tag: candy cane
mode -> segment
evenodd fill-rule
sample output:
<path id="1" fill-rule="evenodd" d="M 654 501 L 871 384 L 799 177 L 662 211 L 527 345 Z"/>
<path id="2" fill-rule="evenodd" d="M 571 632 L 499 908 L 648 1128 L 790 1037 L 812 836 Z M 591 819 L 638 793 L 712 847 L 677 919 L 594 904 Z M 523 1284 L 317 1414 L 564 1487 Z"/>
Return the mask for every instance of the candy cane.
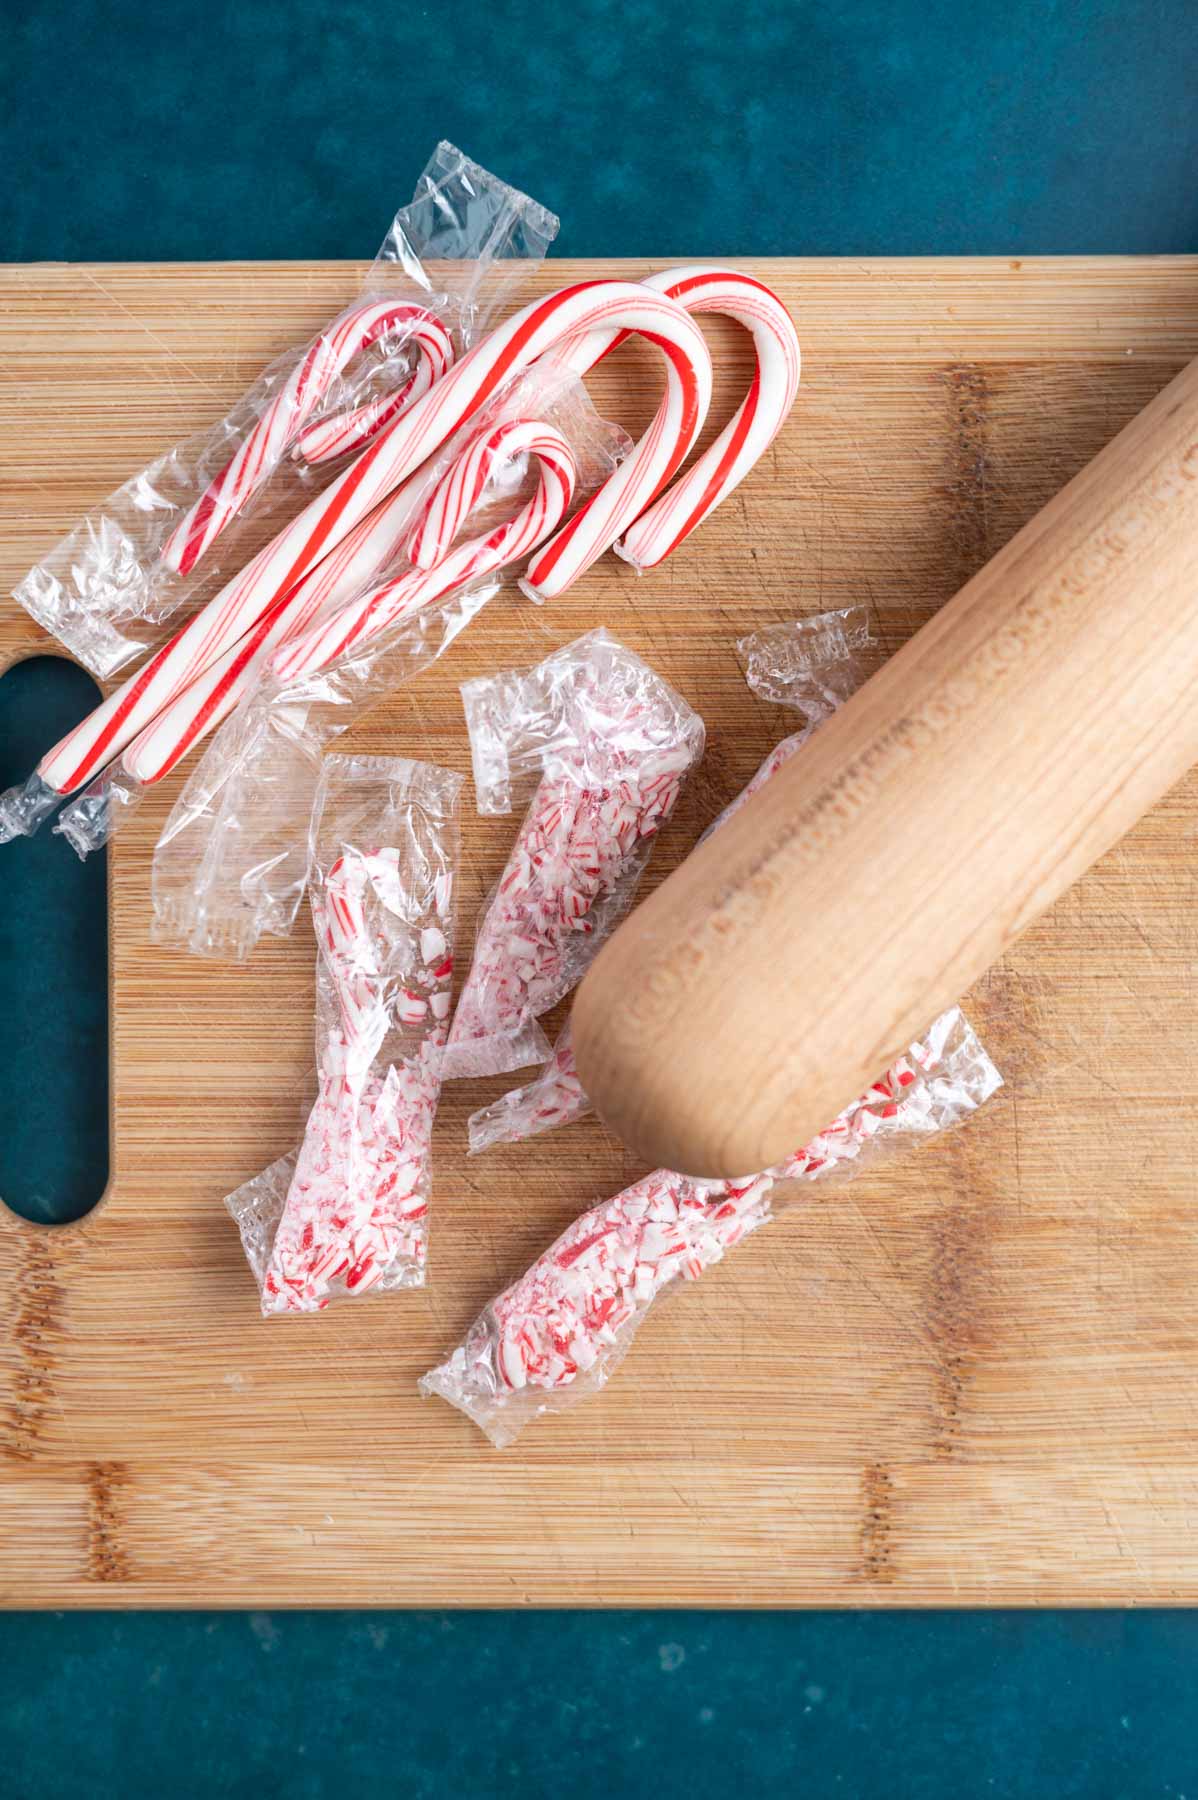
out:
<path id="1" fill-rule="evenodd" d="M 509 810 L 513 779 L 538 770 L 540 779 L 496 888 L 480 915 L 473 961 L 453 1023 L 444 1065 L 448 1078 L 496 1073 L 540 1059 L 548 1049 L 537 1020 L 573 987 L 630 903 L 658 833 L 673 811 L 682 783 L 703 752 L 703 722 L 649 665 L 601 630 L 556 651 L 531 670 L 502 672 L 467 684 L 463 691 L 480 811 Z"/>
<path id="2" fill-rule="evenodd" d="M 46 755 L 37 771 L 44 784 L 62 795 L 87 782 L 154 719 L 171 698 L 235 644 L 277 598 L 288 591 L 501 386 L 564 338 L 592 329 L 636 332 L 658 346 L 666 362 L 667 391 L 654 424 L 592 502 L 602 499 L 609 545 L 676 471 L 692 446 L 711 402 L 711 359 L 698 329 L 680 306 L 636 283 L 601 282 L 583 283 L 524 308 L 459 361 L 435 386 L 374 438 L 367 449 L 154 657 Z M 586 561 L 593 561 L 606 545 L 591 541 Z"/>
<path id="3" fill-rule="evenodd" d="M 540 458 L 540 489 L 551 488 L 552 500 L 540 492 L 528 512 L 540 523 L 548 507 L 556 502 L 559 519 L 572 498 L 577 472 L 572 453 L 560 434 L 539 420 L 514 420 L 481 432 L 467 445 L 431 493 L 409 535 L 405 551 L 415 568 L 428 571 L 444 561 L 461 529 L 499 473 L 523 454 Z M 564 480 L 567 484 L 564 494 L 558 494 Z"/>
<path id="4" fill-rule="evenodd" d="M 456 1011 L 446 1052 L 445 1069 L 449 1078 L 499 1073 L 542 1058 L 546 1041 L 536 1021 L 576 984 L 607 933 L 630 901 L 653 840 L 671 814 L 686 775 L 702 749 L 702 733 L 692 715 L 679 721 L 673 740 L 647 746 L 631 717 L 626 721 L 623 744 L 617 723 L 608 733 L 556 752 L 554 769 L 542 777 L 495 894 L 480 922 L 473 961 Z"/>
<path id="5" fill-rule="evenodd" d="M 125 751 L 122 761 L 125 772 L 146 786 L 168 774 L 189 750 L 217 727 L 252 688 L 276 649 L 353 599 L 400 554 L 409 531 L 417 498 L 408 483 L 391 494 L 291 591 L 275 602 L 249 632 L 184 688 L 160 712 Z"/>
<path id="6" fill-rule="evenodd" d="M 379 481 L 398 481 L 462 426 L 498 388 L 559 343 L 586 332 L 636 332 L 663 351 L 668 386 L 656 419 L 629 457 L 564 530 L 571 535 L 554 559 L 560 564 L 554 592 L 560 592 L 614 542 L 671 478 L 689 453 L 710 405 L 711 364 L 702 336 L 681 308 L 641 284 L 618 282 L 581 283 L 524 308 L 462 358 L 434 389 L 373 441 L 360 458 L 304 515 L 318 531 L 334 532 L 339 514 L 353 514 L 363 490 L 370 492 Z"/>
<path id="7" fill-rule="evenodd" d="M 547 535 L 565 515 L 577 482 L 577 467 L 570 446 L 558 431 L 538 421 L 519 421 L 499 426 L 470 444 L 439 484 L 409 542 L 407 554 L 436 557 L 431 567 L 417 567 L 335 613 L 303 636 L 290 639 L 274 658 L 273 671 L 280 680 L 290 681 L 329 664 L 401 617 L 408 616 L 459 587 L 521 558 Z M 538 486 L 531 500 L 512 518 L 488 534 L 449 549 L 455 535 L 480 498 L 498 462 L 524 453 L 536 457 L 539 467 Z"/>
<path id="8" fill-rule="evenodd" d="M 767 1197 L 777 1181 L 813 1176 L 857 1155 L 876 1132 L 881 1115 L 895 1116 L 902 1089 L 916 1082 L 915 1070 L 904 1059 L 822 1134 L 776 1169 L 738 1181 L 705 1183 L 671 1171 L 658 1170 L 575 1222 L 540 1261 L 494 1305 L 497 1331 L 495 1369 L 503 1388 L 567 1386 L 618 1342 L 617 1334 L 677 1276 L 695 1278 L 771 1215 Z"/>
<path id="9" fill-rule="evenodd" d="M 821 1178 L 857 1159 L 885 1126 L 894 1131 L 908 1092 L 914 1097 L 919 1074 L 910 1057 L 903 1057 L 812 1141 L 766 1172 L 736 1180 L 704 1182 L 662 1168 L 576 1221 L 524 1279 L 494 1303 L 499 1336 L 496 1369 L 505 1388 L 567 1386 L 618 1342 L 617 1334 L 677 1276 L 693 1279 L 772 1215 L 767 1196 L 782 1181 Z"/>
<path id="10" fill-rule="evenodd" d="M 674 299 L 689 312 L 725 314 L 745 326 L 752 334 L 757 367 L 748 393 L 724 431 L 686 474 L 633 524 L 615 550 L 640 570 L 659 564 L 738 486 L 774 439 L 793 406 L 800 378 L 801 356 L 795 327 L 784 305 L 768 287 L 742 271 L 699 265 L 662 271 L 646 278 L 645 285 Z M 580 376 L 626 339 L 627 333 L 592 334 L 563 346 L 558 354 Z M 552 542 L 534 560 L 522 585 L 535 598 L 548 598 L 560 591 L 554 571 Z"/>
<path id="11" fill-rule="evenodd" d="M 163 779 L 196 743 L 218 726 L 249 689 L 273 655 L 275 675 L 288 681 L 325 666 L 358 642 L 464 584 L 523 556 L 563 517 L 573 495 L 578 472 L 570 446 L 558 431 L 533 420 L 507 423 L 483 434 L 463 451 L 436 488 L 414 530 L 410 529 L 413 504 L 408 486 L 399 489 L 347 537 L 292 592 L 274 605 L 240 642 L 173 699 L 125 752 L 123 768 L 144 785 Z M 540 478 L 534 498 L 507 524 L 445 556 L 445 550 L 499 464 L 523 454 L 539 458 Z M 410 572 L 362 595 L 362 587 L 398 553 L 397 535 L 406 526 L 410 542 L 442 544 L 442 559 L 434 570 Z M 445 494 L 453 497 L 455 510 L 447 510 Z"/>
<path id="12" fill-rule="evenodd" d="M 428 389 L 453 360 L 452 345 L 450 355 L 444 358 L 440 372 L 418 382 L 423 370 L 418 368 L 402 389 L 391 395 L 384 394 L 362 405 L 316 421 L 301 432 L 290 452 L 294 460 L 316 466 L 360 450 L 385 425 Z"/>
<path id="13" fill-rule="evenodd" d="M 579 746 L 562 773 L 546 774 L 541 780 L 494 897 L 481 922 L 472 965 L 453 1022 L 444 1066 L 449 1077 L 491 1075 L 543 1058 L 546 1043 L 536 1020 L 573 987 L 596 950 L 594 910 L 625 879 L 671 812 L 695 751 L 693 739 L 662 747 L 656 755 L 623 756 L 616 739 L 605 757 L 606 779 L 595 771 L 595 745 Z"/>
<path id="14" fill-rule="evenodd" d="M 272 473 L 286 450 L 348 363 L 395 325 L 409 325 L 415 364 L 403 388 L 351 416 L 319 423 L 328 441 L 324 458 L 352 447 L 428 390 L 453 362 L 454 347 L 446 327 L 428 310 L 405 301 L 371 301 L 351 308 L 316 338 L 230 460 L 180 522 L 162 550 L 162 562 L 185 576 L 195 567 L 215 539 Z"/>

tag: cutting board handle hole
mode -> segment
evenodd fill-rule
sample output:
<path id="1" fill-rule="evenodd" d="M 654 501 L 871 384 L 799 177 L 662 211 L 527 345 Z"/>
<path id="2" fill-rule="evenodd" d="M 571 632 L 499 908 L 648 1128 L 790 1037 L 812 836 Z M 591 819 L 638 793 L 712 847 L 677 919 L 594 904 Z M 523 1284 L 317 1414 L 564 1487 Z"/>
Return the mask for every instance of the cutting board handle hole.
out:
<path id="1" fill-rule="evenodd" d="M 46 1225 L 69 1224 L 90 1212 L 105 1193 L 109 1162 L 109 1015 L 107 858 L 102 852 L 82 863 L 47 823 L 36 837 L 0 847 L 0 1198 L 23 1219 Z M 41 755 L 96 704 L 98 689 L 86 671 L 58 656 L 41 656 L 16 663 L 0 676 L 0 790 L 24 780 Z"/>

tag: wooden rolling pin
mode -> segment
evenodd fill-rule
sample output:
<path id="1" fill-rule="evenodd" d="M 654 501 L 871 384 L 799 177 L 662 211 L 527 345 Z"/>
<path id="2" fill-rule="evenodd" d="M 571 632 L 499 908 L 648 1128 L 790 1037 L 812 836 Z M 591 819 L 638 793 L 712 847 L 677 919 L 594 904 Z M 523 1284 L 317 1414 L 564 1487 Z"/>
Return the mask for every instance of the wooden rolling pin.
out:
<path id="1" fill-rule="evenodd" d="M 614 935 L 580 988 L 572 1018 L 580 1076 L 603 1118 L 649 1162 L 704 1176 L 763 1170 L 802 1144 L 852 1099 L 1198 760 L 1198 361 L 1188 367 L 927 624 L 724 828 L 695 851 Z"/>

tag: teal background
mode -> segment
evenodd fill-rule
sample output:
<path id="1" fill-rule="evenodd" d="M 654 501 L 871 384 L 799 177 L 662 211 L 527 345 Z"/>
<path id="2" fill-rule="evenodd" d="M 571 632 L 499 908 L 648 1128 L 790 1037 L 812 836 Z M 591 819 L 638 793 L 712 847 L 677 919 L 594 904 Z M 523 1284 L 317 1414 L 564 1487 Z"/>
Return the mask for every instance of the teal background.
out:
<path id="1" fill-rule="evenodd" d="M 279 1614 L 44 1618 L 9 1621 L 22 1661 L 6 1673 L 9 1794 L 57 1800 L 59 1796 L 217 1794 L 247 1800 L 340 1798 L 618 1800 L 646 1793 L 667 1800 L 1024 1800 L 1098 1800 L 1126 1796 L 1194 1797 L 1194 1621 L 1187 1615 L 726 1615 L 716 1614 L 376 1614 Z"/>
<path id="2" fill-rule="evenodd" d="M 44 1224 L 67 1222 L 87 1213 L 103 1192 L 108 1172 L 108 1055 L 106 869 L 103 854 L 79 863 L 62 838 L 46 827 L 36 836 L 0 848 L 0 1196 L 24 1216 Z M 24 780 L 39 756 L 95 704 L 99 691 L 87 672 L 62 658 L 41 657 L 20 663 L 0 678 L 0 791 Z"/>
<path id="3" fill-rule="evenodd" d="M 392 6 L 384 0 L 70 5 L 4 2 L 0 82 L 0 253 L 11 259 L 317 258 L 370 255 L 435 140 L 444 135 L 563 215 L 562 255 L 1159 252 L 1195 249 L 1198 9 L 1190 0 L 893 0 L 892 4 L 603 3 Z M 746 1788 L 823 1796 L 1198 1796 L 1192 1714 L 1198 1627 L 1192 1614 L 330 1614 L 7 1616 L 0 1620 L 0 1787 L 17 1796 L 102 1795 L 566 1794 L 577 1800 L 664 1789 L 704 1800 Z M 0 1190 L 32 1218 L 77 1217 L 104 1186 L 106 1108 L 102 865 L 82 866 L 50 832 L 0 851 Z M 91 701 L 85 676 L 44 660 L 0 680 L 0 786 L 18 778 Z"/>
<path id="4" fill-rule="evenodd" d="M 1149 252 L 1192 249 L 1196 207 L 1198 9 L 1188 0 L 629 0 L 439 0 L 434 7 L 373 0 L 99 0 L 4 0 L 0 165 L 10 173 L 2 254 L 14 260 L 369 257 L 435 141 L 443 136 L 562 215 L 561 255 Z"/>

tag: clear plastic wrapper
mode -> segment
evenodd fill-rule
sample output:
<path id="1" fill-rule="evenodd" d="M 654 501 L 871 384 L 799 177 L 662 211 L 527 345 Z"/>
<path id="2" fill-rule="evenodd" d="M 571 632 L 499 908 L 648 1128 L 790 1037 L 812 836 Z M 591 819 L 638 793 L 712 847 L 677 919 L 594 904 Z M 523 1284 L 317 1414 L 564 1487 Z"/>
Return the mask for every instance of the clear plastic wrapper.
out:
<path id="1" fill-rule="evenodd" d="M 133 817 L 146 790 L 140 784 L 126 776 L 118 763 L 77 796 L 61 813 L 53 828 L 55 833 L 64 837 L 81 860 L 106 844 L 112 835 Z"/>
<path id="2" fill-rule="evenodd" d="M 604 1387 L 658 1297 L 681 1280 L 693 1280 L 798 1195 L 800 1184 L 842 1182 L 867 1163 L 910 1147 L 965 1120 L 1001 1086 L 1001 1077 L 960 1010 L 954 1008 L 814 1140 L 765 1173 L 730 1181 L 701 1181 L 659 1169 L 576 1220 L 519 1281 L 488 1305 L 448 1360 L 421 1380 L 421 1392 L 442 1397 L 471 1417 L 498 1448 L 510 1444 L 531 1418 L 563 1409 Z"/>
<path id="3" fill-rule="evenodd" d="M 173 808 L 154 855 L 152 880 L 155 940 L 211 956 L 245 958 L 262 935 L 287 935 L 302 897 L 307 873 L 306 827 L 323 749 L 376 702 L 429 666 L 514 575 L 514 570 L 472 582 L 361 641 L 331 664 L 283 682 L 264 670 L 211 740 Z M 530 417 L 547 420 L 571 446 L 577 467 L 577 495 L 601 485 L 628 447 L 626 433 L 598 417 L 577 380 L 559 368 L 531 371 L 480 414 L 431 461 L 419 493 L 426 498 L 461 453 L 462 442 L 511 420 Z M 491 530 L 495 518 L 505 519 L 531 479 L 526 456 L 494 470 L 480 509 L 470 515 L 469 533 Z M 128 809 L 131 783 L 117 764 L 97 786 L 116 790 L 121 807 Z M 367 593 L 408 565 L 405 551 L 398 563 L 373 574 L 358 592 Z M 90 796 L 102 829 L 109 820 L 101 794 Z"/>
<path id="4" fill-rule="evenodd" d="M 355 302 L 307 345 L 280 355 L 220 422 L 165 453 L 130 479 L 60 541 L 13 589 L 22 606 L 98 677 L 106 679 L 160 639 L 163 625 L 182 606 L 208 599 L 225 573 L 246 561 L 248 516 L 268 526 L 297 512 L 341 466 L 340 461 L 428 389 L 540 263 L 559 226 L 555 216 L 486 172 L 449 144 L 441 143 L 420 178 L 411 203 L 397 214 Z"/>
<path id="5" fill-rule="evenodd" d="M 0 792 L 0 844 L 11 842 L 18 837 L 34 835 L 42 823 L 62 805 L 63 795 L 48 783 L 35 771 L 21 784 Z"/>
<path id="6" fill-rule="evenodd" d="M 830 611 L 765 627 L 738 640 L 736 649 L 749 687 L 758 697 L 801 712 L 810 726 L 818 723 L 848 699 L 863 683 L 879 656 L 878 644 L 871 634 L 868 609 L 859 606 Z"/>
<path id="7" fill-rule="evenodd" d="M 388 759 L 332 756 L 326 760 L 313 812 L 311 905 L 317 946 L 316 1021 L 318 1092 L 298 1151 L 278 1161 L 226 1199 L 260 1290 L 264 1315 L 321 1310 L 334 1298 L 423 1284 L 426 1257 L 431 1135 L 441 1084 L 439 1061 L 450 1012 L 454 890 L 458 859 L 459 775 L 432 765 Z"/>
<path id="8" fill-rule="evenodd" d="M 765 628 L 738 640 L 736 648 L 750 689 L 758 696 L 796 711 L 804 718 L 802 727 L 775 746 L 743 789 L 702 834 L 703 842 L 752 797 L 809 739 L 813 732 L 867 680 L 880 661 L 880 650 L 871 634 L 867 609 L 857 606 Z"/>
<path id="9" fill-rule="evenodd" d="M 704 836 L 715 830 L 794 754 L 823 720 L 866 681 L 878 654 L 866 609 L 852 607 L 770 627 L 739 640 L 737 648 L 750 687 L 761 696 L 801 712 L 805 725 L 772 750 L 741 794 L 715 820 Z M 543 1069 L 530 1084 L 511 1090 L 470 1117 L 468 1130 L 471 1155 L 503 1142 L 513 1142 L 551 1130 L 588 1115 L 592 1106 L 578 1075 L 573 1053 L 571 1029 L 567 1020 Z M 483 751 L 490 780 L 502 789 L 505 774 L 497 752 L 483 735 Z"/>
<path id="10" fill-rule="evenodd" d="M 704 730 L 698 715 L 641 659 L 600 629 L 553 653 L 534 669 L 482 678 L 462 688 L 480 813 L 509 811 L 514 781 L 534 771 L 540 778 L 507 865 L 480 916 L 472 964 L 456 1010 L 443 1064 L 448 1077 L 493 1074 L 524 1065 L 546 1055 L 549 1047 L 537 1020 L 577 984 L 604 940 L 630 906 L 658 831 L 673 809 L 683 779 L 703 754 Z"/>
<path id="11" fill-rule="evenodd" d="M 588 1116 L 593 1106 L 578 1074 L 573 1048 L 571 1020 L 565 1021 L 546 1063 L 531 1082 L 509 1091 L 471 1115 L 468 1122 L 469 1154 L 476 1155 L 500 1143 L 519 1142 Z"/>

